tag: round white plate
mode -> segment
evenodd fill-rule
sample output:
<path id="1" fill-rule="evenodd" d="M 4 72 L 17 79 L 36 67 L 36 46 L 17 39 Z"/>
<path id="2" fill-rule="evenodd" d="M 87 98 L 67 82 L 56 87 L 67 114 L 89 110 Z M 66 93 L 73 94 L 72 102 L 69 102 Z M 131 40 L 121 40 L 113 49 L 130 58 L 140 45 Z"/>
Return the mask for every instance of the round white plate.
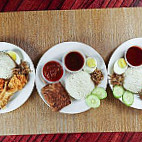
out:
<path id="1" fill-rule="evenodd" d="M 135 38 L 130 40 L 129 40 L 120 45 L 115 51 L 111 57 L 108 65 L 108 75 L 111 75 L 113 72 L 113 66 L 114 64 L 119 58 L 124 57 L 124 54 L 126 50 L 132 46 L 138 46 L 142 48 L 142 38 Z M 140 99 L 139 95 L 136 95 L 135 93 L 134 98 L 134 102 L 132 106 L 130 107 L 138 109 L 142 109 L 142 99 Z M 109 79 L 109 84 L 111 89 L 113 90 L 113 86 L 111 84 Z M 118 99 L 122 102 L 122 98 Z"/>
<path id="2" fill-rule="evenodd" d="M 30 68 L 32 71 L 29 75 L 29 80 L 25 87 L 21 90 L 17 92 L 12 96 L 10 100 L 6 106 L 6 108 L 0 110 L 0 113 L 4 113 L 12 111 L 18 108 L 25 103 L 30 96 L 33 90 L 35 78 L 35 69 L 32 61 L 25 51 L 23 50 L 19 47 L 15 45 L 5 42 L 0 42 L 0 51 L 12 50 L 13 51 L 19 52 L 19 55 L 20 53 L 24 61 L 28 62 L 29 66 L 30 64 Z"/>
<path id="3" fill-rule="evenodd" d="M 91 47 L 90 46 L 83 43 L 75 42 L 64 42 L 59 44 L 58 44 L 49 49 L 41 58 L 37 66 L 36 73 L 36 85 L 38 92 L 40 96 L 47 105 L 48 105 L 46 101 L 42 95 L 41 93 L 41 89 L 45 86 L 45 83 L 42 81 L 41 76 L 41 70 L 44 64 L 48 61 L 53 59 L 57 59 L 61 61 L 62 61 L 62 58 L 65 53 L 73 50 L 77 50 L 82 52 L 87 56 L 94 56 L 96 59 L 98 63 L 98 68 L 102 71 L 104 75 L 104 79 L 100 85 L 98 86 L 105 88 L 106 90 L 107 82 L 107 73 L 106 66 L 103 59 L 97 51 L 96 51 Z M 61 110 L 59 111 L 62 113 L 67 113 L 71 114 L 80 113 L 88 110 L 91 108 L 87 106 L 85 102 L 85 100 L 79 100 L 71 99 L 72 103 L 69 105 L 65 107 Z M 64 86 L 64 79 L 62 83 Z"/>

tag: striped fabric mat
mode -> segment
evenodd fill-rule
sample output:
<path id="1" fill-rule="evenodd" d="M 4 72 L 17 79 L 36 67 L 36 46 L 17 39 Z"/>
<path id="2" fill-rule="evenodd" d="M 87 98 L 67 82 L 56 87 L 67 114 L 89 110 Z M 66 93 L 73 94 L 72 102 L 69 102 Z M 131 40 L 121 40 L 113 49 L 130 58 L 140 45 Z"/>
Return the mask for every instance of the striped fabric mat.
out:
<path id="1" fill-rule="evenodd" d="M 142 142 L 142 133 L 84 133 L 80 134 L 49 134 L 43 135 L 45 134 L 39 135 L 35 135 L 17 136 L 1 136 L 0 138 L 0 142 Z"/>
<path id="2" fill-rule="evenodd" d="M 118 7 L 131 7 L 142 6 L 142 0 L 0 0 L 0 11 L 17 11 L 34 10 L 60 10 L 77 9 L 81 9 L 86 8 L 84 9 L 91 8 L 104 8 L 109 7 L 107 8 Z"/>

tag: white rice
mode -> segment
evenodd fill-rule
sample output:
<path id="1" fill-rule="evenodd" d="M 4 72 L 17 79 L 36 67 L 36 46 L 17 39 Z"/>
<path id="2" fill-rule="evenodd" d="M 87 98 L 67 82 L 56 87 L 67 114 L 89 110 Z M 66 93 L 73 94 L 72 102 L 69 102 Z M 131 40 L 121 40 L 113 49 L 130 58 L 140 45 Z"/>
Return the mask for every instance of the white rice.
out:
<path id="1" fill-rule="evenodd" d="M 142 91 L 142 67 L 134 68 L 130 67 L 132 68 L 128 68 L 125 73 L 124 76 L 125 77 L 124 80 L 124 84 L 123 85 L 125 89 L 130 91 L 134 93 L 140 93 L 138 92 Z"/>
<path id="2" fill-rule="evenodd" d="M 3 52 L 0 52 L 0 78 L 7 79 L 8 79 L 13 75 L 12 70 L 16 65 L 15 62 L 10 58 L 12 57 L 8 57 L 10 56 Z"/>
<path id="3" fill-rule="evenodd" d="M 94 84 L 92 80 L 91 79 L 90 73 L 89 75 L 87 72 L 80 71 L 80 72 L 72 74 L 69 75 L 65 80 L 65 85 L 66 89 L 70 95 L 71 96 L 76 99 L 78 100 L 83 99 L 89 94 L 91 93 L 91 92 L 94 88 Z"/>

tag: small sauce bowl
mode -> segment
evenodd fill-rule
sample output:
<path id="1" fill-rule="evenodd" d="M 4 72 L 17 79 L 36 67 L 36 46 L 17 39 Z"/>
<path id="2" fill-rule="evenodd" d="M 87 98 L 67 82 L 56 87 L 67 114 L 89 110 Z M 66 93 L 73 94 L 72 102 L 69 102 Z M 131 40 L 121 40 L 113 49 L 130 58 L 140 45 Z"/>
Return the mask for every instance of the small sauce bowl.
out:
<path id="1" fill-rule="evenodd" d="M 71 73 L 80 71 L 81 70 L 82 70 L 85 65 L 86 61 L 85 55 L 81 52 L 79 51 L 71 51 L 67 53 L 63 56 L 62 61 L 66 70 Z"/>
<path id="2" fill-rule="evenodd" d="M 125 55 L 125 59 L 127 63 L 130 67 L 138 67 L 142 65 L 142 48 L 141 48 L 137 46 L 134 46 L 130 47 L 127 51 L 126 49 Z"/>
<path id="3" fill-rule="evenodd" d="M 42 71 L 42 76 L 47 83 L 56 83 L 60 81 L 64 76 L 65 74 L 65 70 L 62 64 L 59 60 L 53 59 L 55 60 L 51 60 L 49 61 L 43 66 Z"/>

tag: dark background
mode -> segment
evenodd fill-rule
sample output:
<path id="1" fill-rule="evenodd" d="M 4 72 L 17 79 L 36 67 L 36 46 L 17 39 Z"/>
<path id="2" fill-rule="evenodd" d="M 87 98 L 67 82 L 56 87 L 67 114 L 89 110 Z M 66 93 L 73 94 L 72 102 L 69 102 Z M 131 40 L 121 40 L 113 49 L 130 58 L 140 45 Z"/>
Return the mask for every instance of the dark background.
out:
<path id="1" fill-rule="evenodd" d="M 99 8 L 103 8 L 124 7 L 138 7 L 142 6 L 142 0 L 0 0 L 0 11 L 2 12 L 19 11 L 23 11 L 44 10 L 60 10 L 79 9 L 84 9 Z M 45 134 L 40 135 L 36 135 L 16 136 L 0 136 L 0 142 L 41 142 L 39 141 L 46 142 L 142 142 L 142 133 L 137 133 L 133 132 L 129 133 L 117 133 L 112 132 L 114 133 L 91 133 L 71 134 L 57 134 L 43 135 Z"/>

